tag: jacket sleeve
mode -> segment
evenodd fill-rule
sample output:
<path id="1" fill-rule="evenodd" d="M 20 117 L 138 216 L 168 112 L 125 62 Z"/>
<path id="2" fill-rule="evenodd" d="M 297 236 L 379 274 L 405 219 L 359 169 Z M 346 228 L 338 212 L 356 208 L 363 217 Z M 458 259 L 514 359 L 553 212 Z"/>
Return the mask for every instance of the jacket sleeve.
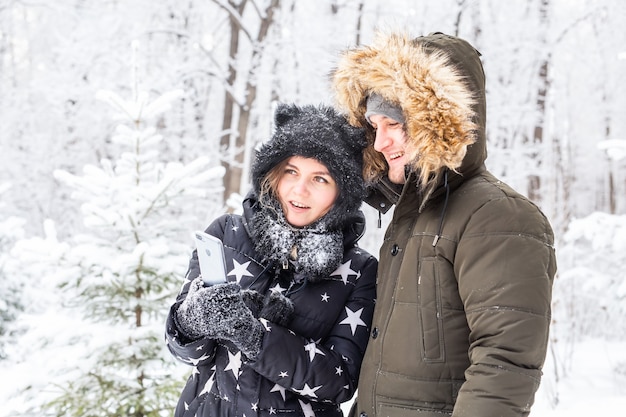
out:
<path id="1" fill-rule="evenodd" d="M 315 401 L 331 401 L 337 403 L 345 402 L 351 398 L 356 390 L 362 359 L 369 337 L 376 292 L 375 285 L 377 269 L 377 259 L 369 257 L 362 268 L 360 278 L 344 306 L 343 313 L 339 316 L 327 337 L 318 341 L 309 340 L 273 323 L 264 323 L 266 327 L 261 351 L 257 360 L 249 364 L 259 374 L 287 389 Z"/>
<path id="2" fill-rule="evenodd" d="M 466 381 L 461 388 L 453 413 L 453 417 L 478 416 L 527 416 L 540 382 L 542 368 L 546 354 L 551 316 L 551 294 L 556 265 L 552 230 L 545 216 L 530 202 L 522 198 L 509 198 L 496 199 L 486 204 L 473 214 L 459 243 L 454 265 L 470 331 L 469 366 L 466 372 Z"/>
<path id="3" fill-rule="evenodd" d="M 183 302 L 187 295 L 191 281 L 192 281 L 200 275 L 199 265 L 196 250 L 193 250 L 183 284 L 174 303 L 170 308 L 166 322 L 165 337 L 166 344 L 169 350 L 175 358 L 185 363 L 193 366 L 204 365 L 213 360 L 216 341 L 212 339 L 204 338 L 197 340 L 188 339 L 179 329 L 176 323 L 175 316 L 179 306 Z M 214 221 L 207 229 L 207 233 L 212 234 L 217 237 L 222 238 L 226 216 L 222 216 Z"/>

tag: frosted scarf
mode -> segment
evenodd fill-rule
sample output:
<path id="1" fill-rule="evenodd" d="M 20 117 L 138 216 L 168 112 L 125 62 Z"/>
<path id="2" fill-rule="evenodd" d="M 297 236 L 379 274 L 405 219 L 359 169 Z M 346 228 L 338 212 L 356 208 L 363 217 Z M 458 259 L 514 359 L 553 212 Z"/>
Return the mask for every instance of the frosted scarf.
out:
<path id="1" fill-rule="evenodd" d="M 296 228 L 288 224 L 281 209 L 275 201 L 272 206 L 260 205 L 260 209 L 256 211 L 252 218 L 251 231 L 254 240 L 255 250 L 266 258 L 263 260 L 277 262 L 280 267 L 287 268 L 291 262 L 297 274 L 305 274 L 310 282 L 315 282 L 328 276 L 338 268 L 343 258 L 343 235 L 341 231 L 328 231 L 324 216 L 311 225 L 301 228 Z"/>

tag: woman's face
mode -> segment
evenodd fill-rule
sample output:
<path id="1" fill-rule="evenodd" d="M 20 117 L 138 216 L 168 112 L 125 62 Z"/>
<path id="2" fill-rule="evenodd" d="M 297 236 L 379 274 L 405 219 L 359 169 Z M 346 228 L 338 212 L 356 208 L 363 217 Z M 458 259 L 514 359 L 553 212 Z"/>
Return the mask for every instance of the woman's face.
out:
<path id="1" fill-rule="evenodd" d="M 309 225 L 324 216 L 332 207 L 339 193 L 338 187 L 325 165 L 314 159 L 297 156 L 293 156 L 288 159 L 285 167 L 281 173 L 277 188 L 277 195 L 287 221 L 291 225 L 295 227 L 303 227 Z"/>

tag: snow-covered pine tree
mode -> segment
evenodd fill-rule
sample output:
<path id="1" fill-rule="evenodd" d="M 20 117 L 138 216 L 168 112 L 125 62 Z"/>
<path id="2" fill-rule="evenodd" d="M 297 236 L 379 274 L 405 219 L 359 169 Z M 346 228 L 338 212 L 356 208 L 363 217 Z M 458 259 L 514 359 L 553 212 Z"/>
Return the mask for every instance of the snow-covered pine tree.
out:
<path id="1" fill-rule="evenodd" d="M 11 331 L 10 326 L 23 308 L 21 297 L 22 295 L 22 281 L 14 279 L 4 266 L 10 257 L 10 250 L 14 243 L 17 239 L 23 237 L 23 226 L 26 220 L 12 216 L 4 217 L 3 215 L 0 219 L 0 361 L 6 358 L 5 345 L 10 342 L 6 339 L 11 336 Z M 9 190 L 11 184 L 5 183 L 0 185 L 0 196 L 4 193 Z M 5 205 L 0 198 L 0 210 Z"/>
<path id="2" fill-rule="evenodd" d="M 164 346 L 163 335 L 166 312 L 182 281 L 190 253 L 192 229 L 204 220 L 193 217 L 195 207 L 202 207 L 207 215 L 210 210 L 221 211 L 223 167 L 204 156 L 189 163 L 165 162 L 159 158 L 158 145 L 162 138 L 156 131 L 156 119 L 181 92 L 171 92 L 149 103 L 147 94 L 137 94 L 128 102 L 113 92 L 101 92 L 99 97 L 117 109 L 125 121 L 117 127 L 113 141 L 126 149 L 115 162 L 104 158 L 99 166 L 85 165 L 82 177 L 60 170 L 54 172 L 56 178 L 74 189 L 72 197 L 80 202 L 87 232 L 74 236 L 62 258 L 61 267 L 71 272 L 63 284 L 65 307 L 73 310 L 81 318 L 82 328 L 67 343 L 76 345 L 66 352 L 78 353 L 79 357 L 65 358 L 66 366 L 57 372 L 53 390 L 57 393 L 45 403 L 46 415 L 69 417 L 111 417 L 115 416 L 158 417 L 171 415 L 181 389 L 183 377 L 181 371 Z"/>

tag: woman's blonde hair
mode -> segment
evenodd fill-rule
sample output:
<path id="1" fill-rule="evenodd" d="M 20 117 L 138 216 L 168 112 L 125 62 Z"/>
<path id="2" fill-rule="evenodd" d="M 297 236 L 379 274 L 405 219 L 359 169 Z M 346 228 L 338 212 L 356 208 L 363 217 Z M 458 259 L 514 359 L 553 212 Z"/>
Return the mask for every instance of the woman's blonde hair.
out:
<path id="1" fill-rule="evenodd" d="M 279 183 L 285 168 L 288 163 L 288 159 L 284 159 L 277 165 L 270 169 L 260 182 L 260 189 L 258 199 L 263 206 L 272 207 L 272 204 L 268 203 L 268 199 L 272 198 L 278 201 L 278 197 L 277 192 Z"/>

